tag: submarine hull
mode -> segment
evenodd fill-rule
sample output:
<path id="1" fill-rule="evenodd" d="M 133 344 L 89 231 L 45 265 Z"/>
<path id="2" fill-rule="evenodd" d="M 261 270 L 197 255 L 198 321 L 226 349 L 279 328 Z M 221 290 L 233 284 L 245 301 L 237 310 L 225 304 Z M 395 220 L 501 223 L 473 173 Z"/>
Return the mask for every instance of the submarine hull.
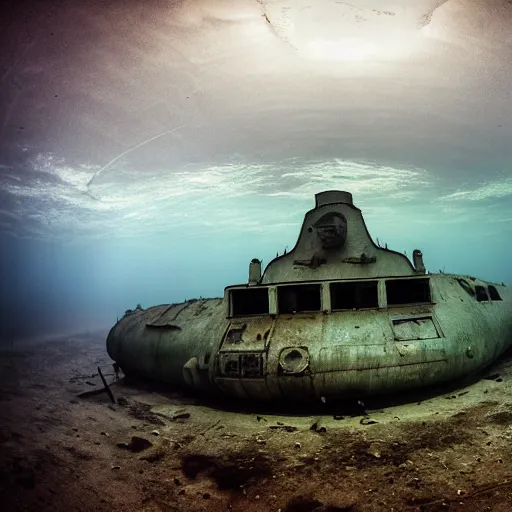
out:
<path id="1" fill-rule="evenodd" d="M 357 397 L 401 391 L 443 383 L 475 372 L 490 364 L 506 350 L 512 340 L 512 295 L 509 287 L 462 275 L 427 272 L 420 249 L 413 250 L 413 263 L 405 255 L 373 241 L 367 229 L 361 210 L 354 206 L 351 193 L 333 190 L 316 194 L 315 207 L 306 213 L 295 247 L 270 261 L 261 275 L 261 261 L 254 259 L 250 262 L 248 283 L 225 287 L 223 299 L 197 300 L 130 311 L 112 328 L 107 340 L 108 353 L 127 374 L 136 374 L 200 392 L 221 394 L 252 400 L 316 400 L 322 397 Z"/>
<path id="2" fill-rule="evenodd" d="M 408 390 L 447 382 L 475 372 L 487 366 L 508 348 L 512 339 L 512 297 L 507 286 L 492 285 L 500 300 L 481 300 L 467 292 L 476 287 L 489 287 L 488 283 L 459 276 L 438 274 L 428 276 L 431 297 L 430 303 L 353 310 L 310 312 L 256 316 L 227 317 L 229 298 L 192 301 L 172 306 L 164 305 L 130 313 L 115 325 L 108 336 L 107 345 L 109 354 L 127 374 L 134 374 L 168 383 L 180 388 L 186 387 L 197 392 L 230 396 L 253 400 L 311 401 L 324 397 L 360 397 Z M 319 283 L 320 287 L 328 287 L 330 283 Z"/>

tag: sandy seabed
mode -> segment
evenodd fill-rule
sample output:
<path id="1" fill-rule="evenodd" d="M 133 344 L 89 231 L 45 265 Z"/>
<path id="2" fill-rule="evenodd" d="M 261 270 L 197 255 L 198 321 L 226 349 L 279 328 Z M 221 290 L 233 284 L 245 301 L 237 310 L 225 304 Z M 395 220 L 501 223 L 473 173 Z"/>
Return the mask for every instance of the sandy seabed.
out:
<path id="1" fill-rule="evenodd" d="M 174 392 L 121 378 L 111 386 L 118 403 L 112 405 L 106 393 L 79 397 L 81 393 L 103 387 L 96 368 L 101 366 L 109 382 L 115 380 L 103 335 L 92 334 L 51 341 L 11 345 L 0 350 L 0 491 L 2 511 L 242 511 L 309 512 L 380 510 L 435 510 L 508 511 L 512 509 L 512 354 L 508 353 L 474 383 L 437 391 L 365 402 L 365 410 L 328 403 L 315 410 L 279 412 L 261 406 L 242 412 L 231 403 L 209 404 Z"/>

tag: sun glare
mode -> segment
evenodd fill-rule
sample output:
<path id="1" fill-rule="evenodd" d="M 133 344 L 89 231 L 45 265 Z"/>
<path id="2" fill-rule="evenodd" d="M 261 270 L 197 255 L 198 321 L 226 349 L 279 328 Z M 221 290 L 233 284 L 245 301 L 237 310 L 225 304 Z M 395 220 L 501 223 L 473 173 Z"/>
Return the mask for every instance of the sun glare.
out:
<path id="1" fill-rule="evenodd" d="M 322 38 L 314 39 L 296 46 L 300 54 L 305 58 L 316 60 L 359 62 L 366 61 L 382 61 L 397 60 L 409 57 L 417 50 L 421 39 L 421 34 L 415 33 L 406 33 L 398 36 L 394 35 L 375 37 L 348 37 L 336 39 L 324 39 Z"/>

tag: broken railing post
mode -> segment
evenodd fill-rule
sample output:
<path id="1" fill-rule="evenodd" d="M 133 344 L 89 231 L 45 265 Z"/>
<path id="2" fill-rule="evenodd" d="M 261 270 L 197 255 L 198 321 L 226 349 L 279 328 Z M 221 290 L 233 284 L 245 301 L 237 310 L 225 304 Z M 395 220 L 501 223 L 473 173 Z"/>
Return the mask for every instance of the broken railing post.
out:
<path id="1" fill-rule="evenodd" d="M 113 404 L 116 404 L 116 401 L 112 392 L 105 379 L 99 366 L 98 367 L 98 372 L 101 378 L 105 388 Z"/>

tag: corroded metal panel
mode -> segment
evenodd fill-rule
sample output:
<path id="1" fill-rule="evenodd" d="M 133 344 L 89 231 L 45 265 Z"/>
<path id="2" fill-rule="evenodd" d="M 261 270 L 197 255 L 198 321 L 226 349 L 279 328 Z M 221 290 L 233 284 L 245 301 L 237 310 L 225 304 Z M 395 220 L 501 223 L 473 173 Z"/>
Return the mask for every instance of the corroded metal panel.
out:
<path id="1" fill-rule="evenodd" d="M 222 342 L 221 351 L 261 351 L 265 350 L 273 328 L 274 320 L 269 316 L 258 317 L 232 320 Z"/>
<path id="2" fill-rule="evenodd" d="M 299 375 L 294 375 L 284 372 L 280 362 L 282 356 L 286 356 L 286 350 L 292 347 L 318 347 L 322 342 L 323 323 L 325 316 L 321 313 L 315 313 L 309 314 L 305 313 L 294 315 L 280 315 L 276 318 L 272 334 L 269 343 L 266 378 L 268 389 L 274 398 L 279 398 L 285 396 L 294 397 L 312 393 L 311 379 L 307 376 L 310 372 L 309 368 L 304 369 Z"/>
<path id="3" fill-rule="evenodd" d="M 358 370 L 376 369 L 401 365 L 409 365 L 447 360 L 446 347 L 446 340 L 439 340 L 417 341 L 407 344 L 402 342 L 374 345 L 345 345 L 322 348 L 320 352 L 318 366 L 315 365 L 315 373 Z"/>
<path id="4" fill-rule="evenodd" d="M 425 339 L 433 339 L 441 337 L 431 316 L 426 316 L 424 317 L 418 317 L 399 319 L 394 319 L 392 323 L 394 335 L 397 341 L 409 341 Z"/>
<path id="5" fill-rule="evenodd" d="M 223 299 L 205 299 L 173 305 L 164 305 L 146 309 L 134 310 L 123 317 L 111 330 L 107 339 L 107 350 L 111 358 L 115 360 L 125 372 L 138 374 L 146 377 L 176 384 L 184 384 L 183 367 L 190 358 L 208 354 L 212 360 L 217 346 L 226 329 L 228 323 L 223 313 Z"/>
<path id="6" fill-rule="evenodd" d="M 364 370 L 335 371 L 321 374 L 315 374 L 314 379 L 315 388 L 320 389 L 322 396 L 362 396 L 415 388 L 423 385 L 426 386 L 446 379 L 449 374 L 450 366 L 447 360 L 441 360 L 428 363 L 420 362 L 408 365 L 386 366 Z"/>

